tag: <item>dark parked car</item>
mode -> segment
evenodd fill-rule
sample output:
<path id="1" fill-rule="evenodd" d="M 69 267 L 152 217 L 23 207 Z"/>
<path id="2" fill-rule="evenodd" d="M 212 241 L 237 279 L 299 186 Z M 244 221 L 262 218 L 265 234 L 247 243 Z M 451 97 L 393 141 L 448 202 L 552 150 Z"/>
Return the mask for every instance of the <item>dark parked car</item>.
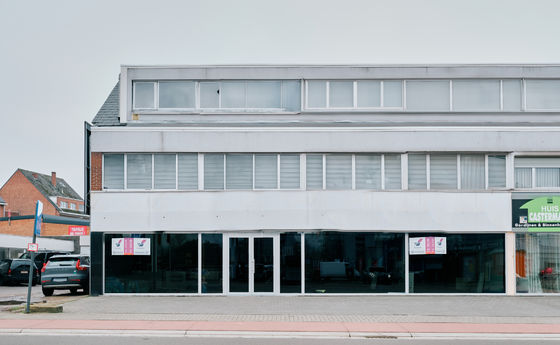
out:
<path id="1" fill-rule="evenodd" d="M 0 285 L 9 284 L 19 284 L 28 283 L 29 279 L 29 272 L 31 260 L 27 259 L 4 259 L 0 261 Z M 32 285 L 36 285 L 39 280 L 39 271 L 36 265 L 32 265 L 34 266 L 34 272 L 33 276 Z"/>
<path id="2" fill-rule="evenodd" d="M 56 255 L 51 257 L 42 271 L 41 281 L 43 294 L 50 297 L 55 289 L 64 289 L 69 290 L 73 294 L 77 293 L 77 289 L 83 289 L 85 294 L 89 294 L 89 273 L 90 261 L 88 256 L 80 255 Z"/>
<path id="3" fill-rule="evenodd" d="M 35 256 L 34 260 L 35 264 L 40 270 L 44 267 L 50 258 L 55 255 L 64 255 L 69 254 L 65 252 L 51 251 L 39 251 Z M 22 254 L 21 254 L 19 258 L 22 259 L 29 259 L 31 258 L 31 254 L 30 252 L 26 252 Z M 41 275 L 41 270 L 40 272 L 39 275 Z"/>

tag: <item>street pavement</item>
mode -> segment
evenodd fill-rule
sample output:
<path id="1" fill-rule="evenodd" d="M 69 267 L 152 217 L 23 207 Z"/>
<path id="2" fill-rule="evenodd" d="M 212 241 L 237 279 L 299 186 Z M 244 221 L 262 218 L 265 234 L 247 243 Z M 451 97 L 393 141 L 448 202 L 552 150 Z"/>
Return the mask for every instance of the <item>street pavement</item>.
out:
<path id="1" fill-rule="evenodd" d="M 29 334 L 25 335 L 0 335 L 1 344 L 18 345 L 37 345 L 40 341 L 41 345 L 97 345 L 101 343 L 105 345 L 159 345 L 163 344 L 170 345 L 293 345 L 337 345 L 341 344 L 358 345 L 450 345 L 450 339 L 409 339 L 377 338 L 357 339 L 349 338 L 345 339 L 313 338 L 230 338 L 210 337 L 206 338 L 196 337 L 191 338 L 167 336 L 133 336 L 103 335 L 87 335 L 83 336 L 67 335 L 60 335 Z M 516 340 L 470 339 L 468 340 L 453 340 L 453 345 L 528 345 L 528 340 Z M 534 340 L 529 343 L 533 345 L 539 344 L 548 345 L 558 344 L 557 340 Z"/>
<path id="2" fill-rule="evenodd" d="M 149 337 L 167 334 L 183 337 L 312 337 L 360 338 L 437 339 L 446 338 L 480 340 L 481 336 L 488 339 L 537 340 L 560 341 L 560 296 L 413 296 L 216 296 L 108 296 L 92 297 L 62 294 L 44 299 L 50 304 L 57 303 L 63 305 L 64 313 L 48 314 L 41 313 L 27 314 L 10 312 L 5 308 L 0 314 L 0 336 L 33 334 L 43 332 L 47 334 L 71 330 L 72 334 L 90 335 L 120 332 L 124 335 L 144 334 Z"/>

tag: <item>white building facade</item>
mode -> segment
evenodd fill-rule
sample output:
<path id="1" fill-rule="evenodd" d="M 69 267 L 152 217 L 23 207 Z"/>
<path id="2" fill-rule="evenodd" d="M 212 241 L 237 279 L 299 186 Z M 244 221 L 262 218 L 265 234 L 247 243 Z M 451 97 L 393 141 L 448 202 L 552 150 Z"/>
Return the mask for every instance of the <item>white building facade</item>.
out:
<path id="1" fill-rule="evenodd" d="M 560 292 L 560 212 L 560 65 L 452 65 L 404 66 L 122 66 L 119 82 L 86 132 L 88 191 L 91 218 L 92 294 L 384 294 L 388 293 L 537 294 Z"/>

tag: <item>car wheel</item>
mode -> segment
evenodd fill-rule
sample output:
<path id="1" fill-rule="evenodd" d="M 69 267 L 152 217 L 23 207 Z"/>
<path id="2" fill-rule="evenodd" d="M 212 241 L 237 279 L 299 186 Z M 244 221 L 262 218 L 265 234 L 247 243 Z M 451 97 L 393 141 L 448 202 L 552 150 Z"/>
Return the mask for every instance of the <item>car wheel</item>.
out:
<path id="1" fill-rule="evenodd" d="M 70 291 L 70 293 L 74 295 L 77 294 L 77 290 L 79 289 L 75 288 L 71 288 Z"/>
<path id="2" fill-rule="evenodd" d="M 44 288 L 43 286 L 42 291 L 45 296 L 51 296 L 53 295 L 54 289 L 48 288 Z"/>

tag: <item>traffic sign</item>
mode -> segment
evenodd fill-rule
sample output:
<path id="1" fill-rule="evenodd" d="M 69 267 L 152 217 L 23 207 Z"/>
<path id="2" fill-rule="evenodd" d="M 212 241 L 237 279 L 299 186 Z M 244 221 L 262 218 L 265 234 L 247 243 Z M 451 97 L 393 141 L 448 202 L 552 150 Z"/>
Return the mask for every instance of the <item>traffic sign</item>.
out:
<path id="1" fill-rule="evenodd" d="M 38 252 L 38 243 L 28 243 L 28 251 L 31 252 Z"/>

